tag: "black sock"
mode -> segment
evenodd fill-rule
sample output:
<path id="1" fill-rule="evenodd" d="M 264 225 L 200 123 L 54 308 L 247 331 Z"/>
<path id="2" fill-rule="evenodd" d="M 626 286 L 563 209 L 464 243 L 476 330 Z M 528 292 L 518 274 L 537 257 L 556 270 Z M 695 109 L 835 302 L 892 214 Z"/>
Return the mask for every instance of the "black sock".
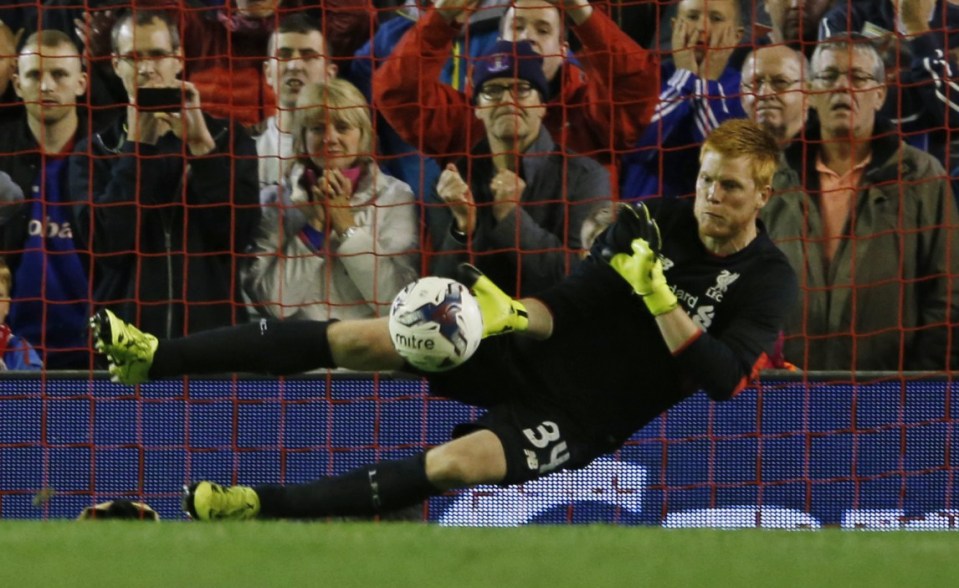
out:
<path id="1" fill-rule="evenodd" d="M 370 516 L 414 505 L 442 492 L 428 481 L 425 469 L 425 453 L 402 460 L 381 462 L 356 469 L 339 476 L 324 478 L 313 482 L 285 486 L 275 485 L 258 486 L 254 488 L 260 498 L 261 506 L 260 516 L 267 518 L 320 518 L 330 516 Z"/>
<path id="2" fill-rule="evenodd" d="M 178 339 L 161 340 L 149 372 L 150 379 L 190 374 L 204 374 L 238 372 L 263 373 L 279 375 L 303 372 L 318 368 L 335 367 L 326 332 L 330 322 L 297 320 L 272 320 L 264 319 L 255 323 L 201 332 Z"/>

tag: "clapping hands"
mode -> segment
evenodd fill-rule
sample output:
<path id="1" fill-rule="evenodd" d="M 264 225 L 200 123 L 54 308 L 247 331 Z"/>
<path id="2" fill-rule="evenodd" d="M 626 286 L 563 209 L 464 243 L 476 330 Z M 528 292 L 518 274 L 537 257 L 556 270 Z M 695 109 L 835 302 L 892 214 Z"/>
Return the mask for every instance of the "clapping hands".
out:
<path id="1" fill-rule="evenodd" d="M 440 199 L 447 204 L 454 218 L 458 231 L 469 235 L 474 231 L 476 224 L 476 206 L 470 189 L 454 164 L 448 164 L 440 176 L 437 185 L 437 193 Z"/>
<path id="2" fill-rule="evenodd" d="M 338 235 L 342 235 L 349 229 L 356 226 L 350 201 L 353 194 L 353 187 L 351 182 L 339 169 L 326 169 L 311 187 L 312 208 L 311 221 L 314 227 L 320 230 L 325 230 L 327 218 L 329 219 L 330 229 Z"/>

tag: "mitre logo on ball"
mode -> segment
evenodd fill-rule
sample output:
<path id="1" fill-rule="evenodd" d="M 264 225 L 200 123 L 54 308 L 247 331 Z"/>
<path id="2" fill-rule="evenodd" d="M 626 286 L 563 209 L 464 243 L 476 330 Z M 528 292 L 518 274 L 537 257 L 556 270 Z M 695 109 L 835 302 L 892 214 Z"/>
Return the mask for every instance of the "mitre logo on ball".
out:
<path id="1" fill-rule="evenodd" d="M 482 337 L 483 328 L 482 317 L 477 301 L 465 286 L 451 279 L 432 277 L 426 277 L 409 284 L 393 300 L 389 319 L 389 331 L 395 349 L 410 365 L 425 371 L 445 371 L 463 363 L 475 352 Z"/>

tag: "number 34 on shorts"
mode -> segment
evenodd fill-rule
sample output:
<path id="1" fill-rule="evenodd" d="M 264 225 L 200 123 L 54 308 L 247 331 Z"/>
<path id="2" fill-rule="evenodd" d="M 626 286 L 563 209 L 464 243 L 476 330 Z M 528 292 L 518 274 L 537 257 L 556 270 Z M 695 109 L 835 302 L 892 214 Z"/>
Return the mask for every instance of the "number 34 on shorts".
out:
<path id="1" fill-rule="evenodd" d="M 523 433 L 529 442 L 535 449 L 524 449 L 528 469 L 544 474 L 552 471 L 568 461 L 570 457 L 566 441 L 562 440 L 560 428 L 554 421 L 544 421 L 534 428 L 523 429 Z"/>

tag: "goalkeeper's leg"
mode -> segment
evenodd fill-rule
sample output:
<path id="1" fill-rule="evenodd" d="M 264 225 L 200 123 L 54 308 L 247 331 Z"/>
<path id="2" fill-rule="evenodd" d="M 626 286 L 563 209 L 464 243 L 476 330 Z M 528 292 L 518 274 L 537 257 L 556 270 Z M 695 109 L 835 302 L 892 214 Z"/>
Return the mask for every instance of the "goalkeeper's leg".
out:
<path id="1" fill-rule="evenodd" d="M 402 358 L 394 351 L 389 335 L 387 318 L 339 322 L 263 320 L 253 323 L 202 332 L 176 339 L 161 340 L 130 325 L 108 310 L 102 310 L 91 319 L 96 349 L 109 357 L 111 374 L 121 383 L 134 384 L 148 380 L 190 374 L 228 373 L 237 371 L 283 375 L 323 368 L 343 367 L 359 370 L 397 369 L 403 366 Z"/>
<path id="2" fill-rule="evenodd" d="M 255 517 L 274 518 L 321 518 L 331 516 L 374 516 L 417 504 L 446 490 L 502 481 L 506 475 L 506 459 L 502 443 L 495 434 L 487 430 L 479 430 L 407 459 L 381 462 L 353 470 L 345 474 L 302 484 L 224 487 L 210 482 L 200 482 L 185 489 L 184 509 L 196 520 L 247 519 Z"/>

